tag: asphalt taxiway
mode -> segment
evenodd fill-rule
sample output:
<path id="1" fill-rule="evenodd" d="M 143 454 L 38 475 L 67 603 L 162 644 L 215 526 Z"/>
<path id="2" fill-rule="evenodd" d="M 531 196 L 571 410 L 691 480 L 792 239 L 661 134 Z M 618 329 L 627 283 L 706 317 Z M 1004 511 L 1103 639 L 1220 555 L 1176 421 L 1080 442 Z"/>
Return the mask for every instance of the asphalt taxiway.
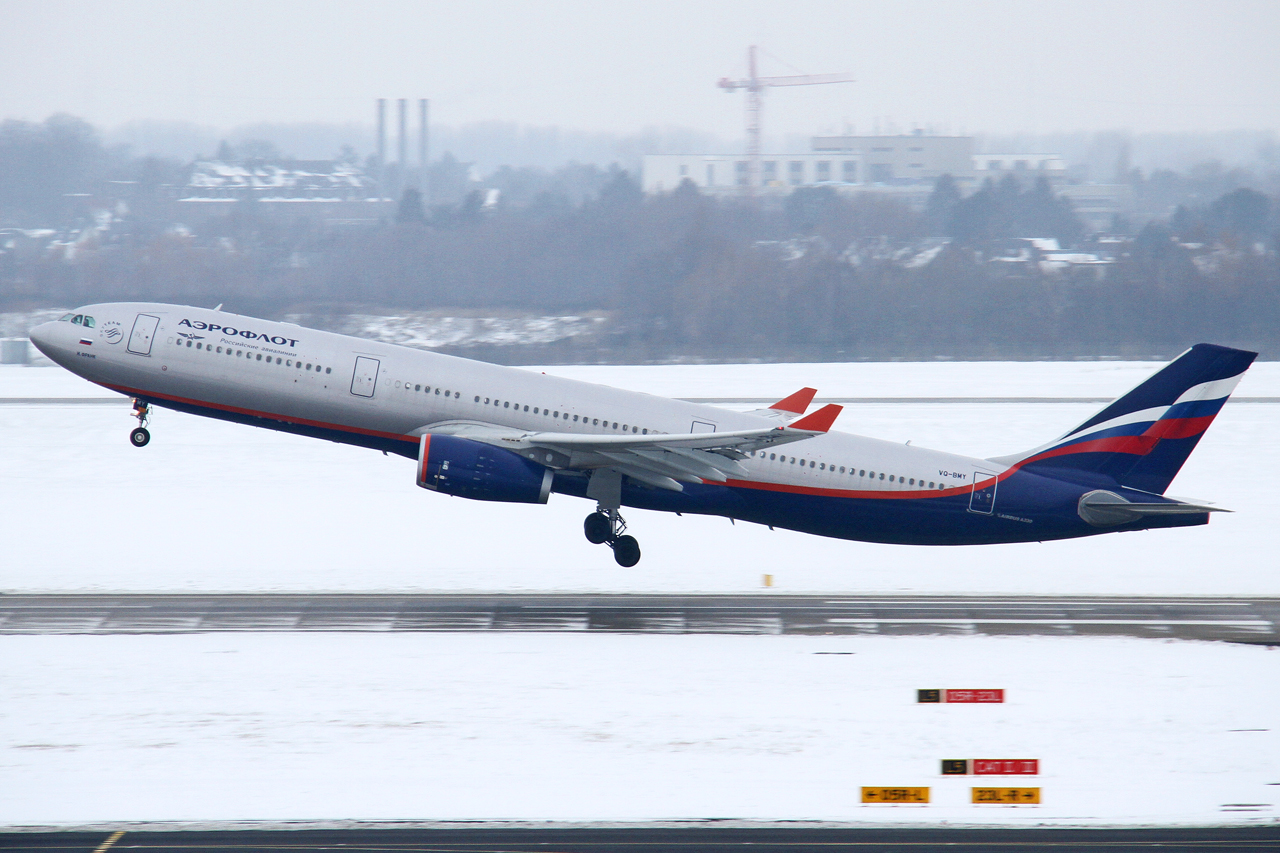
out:
<path id="1" fill-rule="evenodd" d="M 1020 852 L 1051 849 L 1060 853 L 1147 850 L 1175 853 L 1216 850 L 1280 850 L 1280 827 L 1125 829 L 1050 829 L 846 827 L 820 826 L 720 827 L 711 824 L 692 827 L 593 827 L 544 825 L 514 827 L 297 829 L 286 831 L 243 828 L 226 831 L 122 831 L 0 834 L 0 849 L 25 853 L 121 853 L 128 850 L 161 853 L 165 851 L 309 851 L 314 850 L 415 851 L 435 853 L 697 853 L 745 848 L 755 853 L 868 853 L 934 850 Z"/>
<path id="2" fill-rule="evenodd" d="M 199 633 L 234 631 L 519 631 L 853 635 L 1111 635 L 1280 644 L 1280 598 L 890 595 L 735 595 L 338 593 L 112 594 L 0 594 L 0 634 L 98 634 Z"/>

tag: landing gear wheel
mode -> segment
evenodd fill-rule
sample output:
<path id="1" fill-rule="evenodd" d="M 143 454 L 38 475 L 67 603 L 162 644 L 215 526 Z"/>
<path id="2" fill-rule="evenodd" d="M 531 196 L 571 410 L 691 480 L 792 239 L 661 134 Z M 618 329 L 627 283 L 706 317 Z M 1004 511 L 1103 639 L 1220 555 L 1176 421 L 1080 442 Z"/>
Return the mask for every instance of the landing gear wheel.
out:
<path id="1" fill-rule="evenodd" d="M 639 562 L 641 555 L 640 548 L 636 539 L 628 534 L 617 538 L 611 545 L 616 562 L 623 567 L 633 567 Z"/>
<path id="2" fill-rule="evenodd" d="M 612 539 L 612 520 L 602 512 L 596 512 L 586 517 L 584 524 L 584 533 L 587 540 L 593 544 L 602 544 Z"/>
<path id="3" fill-rule="evenodd" d="M 137 419 L 138 425 L 130 434 L 130 440 L 132 445 L 139 448 L 147 445 L 150 440 L 150 434 L 146 427 L 150 417 L 150 405 L 144 401 L 135 398 L 132 415 Z"/>

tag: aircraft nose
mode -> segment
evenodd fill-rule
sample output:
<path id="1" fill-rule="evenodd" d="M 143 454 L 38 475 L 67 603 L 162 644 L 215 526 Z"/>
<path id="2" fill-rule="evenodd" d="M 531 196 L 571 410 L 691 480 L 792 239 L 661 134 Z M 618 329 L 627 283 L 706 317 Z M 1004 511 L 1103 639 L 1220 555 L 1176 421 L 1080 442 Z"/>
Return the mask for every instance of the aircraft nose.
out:
<path id="1" fill-rule="evenodd" d="M 56 335 L 58 323 L 54 322 L 48 322 L 30 329 L 28 333 L 31 343 L 44 354 L 48 357 L 52 355 L 51 351 Z"/>

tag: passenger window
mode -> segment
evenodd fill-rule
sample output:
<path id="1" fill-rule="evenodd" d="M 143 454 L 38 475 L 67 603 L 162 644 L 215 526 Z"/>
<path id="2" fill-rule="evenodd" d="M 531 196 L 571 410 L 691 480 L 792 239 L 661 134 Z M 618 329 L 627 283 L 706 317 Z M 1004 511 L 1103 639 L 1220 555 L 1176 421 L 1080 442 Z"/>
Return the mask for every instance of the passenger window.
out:
<path id="1" fill-rule="evenodd" d="M 237 349 L 236 348 L 235 355 L 238 357 L 242 357 L 244 353 L 243 350 Z"/>
<path id="2" fill-rule="evenodd" d="M 909 481 L 909 485 L 914 486 L 915 482 L 914 478 L 910 478 Z"/>
<path id="3" fill-rule="evenodd" d="M 307 363 L 305 369 L 309 371 L 313 368 L 311 363 Z M 406 384 L 406 389 L 407 387 L 407 382 Z"/>
<path id="4" fill-rule="evenodd" d="M 485 398 L 484 400 L 484 404 L 487 405 L 490 403 L 490 398 Z M 479 399 L 478 397 L 477 400 Z"/>
<path id="5" fill-rule="evenodd" d="M 642 434 L 648 434 L 648 432 L 647 428 L 643 429 L 642 430 Z"/>
<path id="6" fill-rule="evenodd" d="M 534 415 L 539 414 L 539 407 L 534 407 L 533 411 Z"/>
<path id="7" fill-rule="evenodd" d="M 593 425 L 598 425 L 599 423 L 598 417 L 597 419 L 593 419 Z"/>
<path id="8" fill-rule="evenodd" d="M 504 408 L 510 408 L 510 405 L 509 400 L 507 403 L 506 401 L 503 405 Z"/>
<path id="9" fill-rule="evenodd" d="M 623 424 L 622 429 L 623 431 L 627 431 L 628 430 L 628 426 L 627 424 Z"/>
<path id="10" fill-rule="evenodd" d="M 879 478 L 880 480 L 884 480 L 885 479 L 885 475 L 883 472 L 879 474 Z"/>
<path id="11" fill-rule="evenodd" d="M 825 463 L 821 463 L 820 465 L 819 463 L 819 470 L 825 470 Z"/>
<path id="12" fill-rule="evenodd" d="M 617 430 L 619 426 L 617 422 L 613 422 L 612 424 L 612 428 L 616 430 Z"/>
<path id="13" fill-rule="evenodd" d="M 420 391 L 421 389 L 421 385 L 417 384 L 415 384 L 414 388 L 415 392 Z"/>
<path id="14" fill-rule="evenodd" d="M 573 422 L 578 422 L 579 418 L 579 416 L 575 414 L 572 418 Z"/>
<path id="15" fill-rule="evenodd" d="M 476 403 L 478 403 L 480 402 L 480 398 L 481 397 L 477 396 L 474 398 Z"/>
<path id="16" fill-rule="evenodd" d="M 866 472 L 865 469 L 859 471 L 859 476 L 865 476 Z"/>
<path id="17" fill-rule="evenodd" d="M 776 459 L 776 455 L 775 453 L 771 453 L 770 455 L 769 453 L 769 458 L 771 461 Z"/>
<path id="18" fill-rule="evenodd" d="M 839 473 L 844 474 L 846 469 L 845 470 L 845 466 L 840 466 L 839 469 Z"/>
<path id="19" fill-rule="evenodd" d="M 193 346 L 193 342 L 190 339 L 186 340 L 186 346 L 187 348 L 191 348 Z"/>
<path id="20" fill-rule="evenodd" d="M 202 343 L 198 342 L 197 343 L 195 348 L 199 350 L 202 349 Z"/>

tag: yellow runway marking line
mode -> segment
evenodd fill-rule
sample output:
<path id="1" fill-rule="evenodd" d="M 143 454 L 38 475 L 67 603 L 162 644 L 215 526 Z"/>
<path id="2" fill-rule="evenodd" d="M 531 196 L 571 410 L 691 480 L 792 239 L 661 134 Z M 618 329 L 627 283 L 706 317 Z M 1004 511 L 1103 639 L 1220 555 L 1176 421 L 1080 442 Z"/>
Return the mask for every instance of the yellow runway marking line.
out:
<path id="1" fill-rule="evenodd" d="M 93 853 L 104 853 L 121 839 L 125 835 L 125 831 L 117 831 L 112 834 L 95 849 Z"/>

